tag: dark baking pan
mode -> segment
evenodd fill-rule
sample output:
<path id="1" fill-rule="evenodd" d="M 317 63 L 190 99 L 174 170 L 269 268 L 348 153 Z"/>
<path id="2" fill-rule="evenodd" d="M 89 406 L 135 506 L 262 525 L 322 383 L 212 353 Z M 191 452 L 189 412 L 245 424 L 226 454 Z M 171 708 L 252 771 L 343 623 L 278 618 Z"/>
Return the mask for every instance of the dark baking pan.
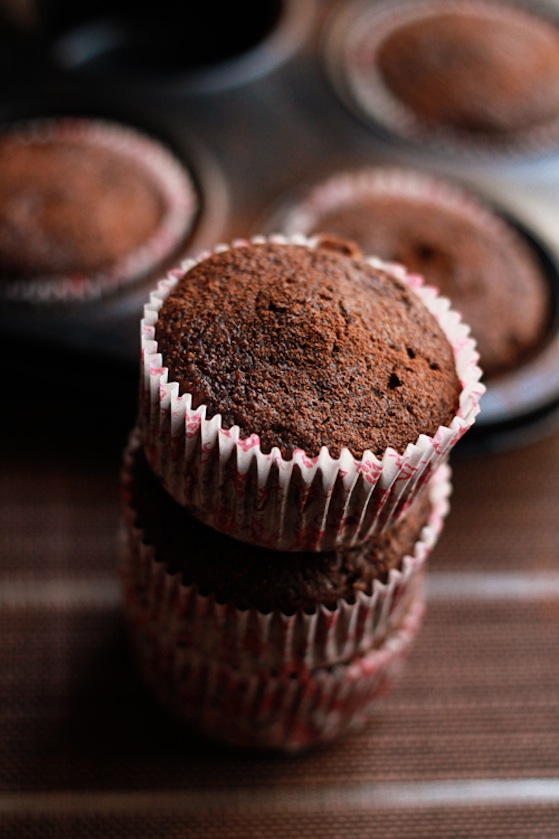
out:
<path id="1" fill-rule="evenodd" d="M 421 164 L 426 168 L 438 170 L 433 161 L 382 141 L 341 104 L 323 70 L 321 53 L 323 28 L 331 10 L 344 8 L 345 2 L 288 0 L 282 5 L 289 46 L 281 50 L 284 60 L 271 65 L 268 53 L 272 31 L 246 51 L 260 66 L 244 76 L 232 71 L 240 56 L 189 72 L 172 72 L 170 78 L 157 73 L 149 87 L 152 96 L 142 97 L 132 73 L 118 72 L 106 77 L 111 64 L 97 59 L 88 66 L 55 64 L 52 49 L 86 24 L 82 21 L 54 32 L 34 62 L 23 62 L 20 89 L 0 101 L 0 124 L 28 117 L 74 114 L 104 117 L 135 126 L 166 143 L 187 166 L 199 188 L 202 202 L 201 222 L 189 244 L 192 253 L 236 236 L 249 235 L 272 203 L 302 181 L 315 181 L 336 169 L 379 164 Z M 465 438 L 460 449 L 466 453 L 519 445 L 551 429 L 559 420 L 558 281 L 556 244 L 531 223 L 529 213 L 521 224 L 545 268 L 552 289 L 554 310 L 549 335 L 541 353 L 518 373 L 490 384 L 478 422 Z M 139 358 L 139 319 L 157 276 L 124 291 L 78 307 L 49 307 L 48 313 L 24 307 L 0 306 L 0 331 L 12 341 L 32 339 L 46 348 L 101 352 L 112 364 L 136 365 Z M 438 174 L 457 174 L 472 187 L 486 175 L 471 161 Z M 496 174 L 501 184 L 509 177 L 513 183 L 517 170 L 506 169 Z M 223 74 L 236 83 L 220 87 L 217 78 Z M 196 35 L 191 25 L 183 36 L 186 45 Z M 524 179 L 534 190 L 528 169 L 516 184 Z M 215 78 L 204 90 L 202 81 Z"/>
<path id="2" fill-rule="evenodd" d="M 559 263 L 554 248 L 535 232 L 506 213 L 502 212 L 508 222 L 513 225 L 524 238 L 536 256 L 549 282 L 551 307 L 548 331 L 538 352 L 517 369 L 487 382 L 487 390 L 482 399 L 480 414 L 474 427 L 461 443 L 461 451 L 493 451 L 523 445 L 548 433 L 559 423 Z"/>

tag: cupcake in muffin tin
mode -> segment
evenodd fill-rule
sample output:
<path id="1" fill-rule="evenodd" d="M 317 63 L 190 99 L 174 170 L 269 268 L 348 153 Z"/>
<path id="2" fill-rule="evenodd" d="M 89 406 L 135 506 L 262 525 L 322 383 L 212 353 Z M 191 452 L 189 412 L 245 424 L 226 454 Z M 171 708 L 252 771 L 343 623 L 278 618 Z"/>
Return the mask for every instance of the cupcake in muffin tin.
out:
<path id="1" fill-rule="evenodd" d="M 403 261 L 440 289 L 469 324 L 476 342 L 487 388 L 473 432 L 461 443 L 460 452 L 474 453 L 518 447 L 555 429 L 559 394 L 559 269 L 553 240 L 540 223 L 519 219 L 518 211 L 509 210 L 504 200 L 497 200 L 457 179 L 409 166 L 384 164 L 336 170 L 283 196 L 259 223 L 258 229 L 288 234 L 295 229 L 307 235 L 327 230 L 333 235 L 350 237 L 366 250 L 375 249 L 381 257 Z"/>
<path id="2" fill-rule="evenodd" d="M 311 235 L 321 232 L 336 234 L 354 241 L 365 251 L 388 261 L 399 262 L 437 288 L 463 316 L 472 329 L 486 382 L 491 382 L 531 361 L 550 338 L 554 305 L 549 278 L 537 252 L 513 225 L 479 196 L 458 183 L 408 167 L 376 166 L 334 173 L 287 201 L 269 222 L 270 226 L 289 235 L 295 232 Z"/>
<path id="3" fill-rule="evenodd" d="M 149 273 L 177 258 L 195 227 L 200 209 L 198 191 L 188 171 L 163 144 L 131 127 L 101 119 L 69 117 L 30 120 L 5 126 L 0 135 L 0 295 L 3 299 L 37 304 L 93 300 L 146 277 Z"/>
<path id="4" fill-rule="evenodd" d="M 376 4 L 359 2 L 344 6 L 330 28 L 326 42 L 326 60 L 332 82 L 347 105 L 368 123 L 414 145 L 462 155 L 542 153 L 559 147 L 559 30 L 557 14 L 544 5 L 492 0 L 398 0 Z"/>

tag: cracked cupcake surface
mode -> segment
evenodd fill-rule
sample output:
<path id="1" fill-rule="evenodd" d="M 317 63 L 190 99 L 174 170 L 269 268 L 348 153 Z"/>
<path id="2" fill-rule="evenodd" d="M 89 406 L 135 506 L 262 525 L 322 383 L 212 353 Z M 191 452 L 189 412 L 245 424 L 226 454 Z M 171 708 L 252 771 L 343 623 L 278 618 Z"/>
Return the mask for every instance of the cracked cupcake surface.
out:
<path id="1" fill-rule="evenodd" d="M 380 267 L 348 249 L 267 242 L 216 252 L 187 271 L 164 301 L 155 326 L 155 335 L 164 366 L 169 369 L 169 381 L 177 381 L 181 393 L 191 393 L 193 408 L 206 405 L 208 418 L 220 413 L 224 427 L 240 426 L 242 436 L 259 435 L 263 452 L 277 446 L 285 457 L 298 447 L 314 457 L 324 445 L 336 457 L 344 446 L 357 458 L 368 449 L 379 456 L 389 446 L 401 452 L 421 434 L 433 436 L 440 425 L 449 425 L 457 411 L 461 386 L 457 376 L 452 348 L 439 324 L 410 288 Z"/>

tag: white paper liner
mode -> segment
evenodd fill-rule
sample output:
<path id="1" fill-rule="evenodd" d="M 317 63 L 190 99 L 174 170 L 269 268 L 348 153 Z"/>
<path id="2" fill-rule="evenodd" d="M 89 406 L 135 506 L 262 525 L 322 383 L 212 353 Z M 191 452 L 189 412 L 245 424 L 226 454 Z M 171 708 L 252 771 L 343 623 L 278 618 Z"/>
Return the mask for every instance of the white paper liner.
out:
<path id="1" fill-rule="evenodd" d="M 527 15 L 528 22 L 544 12 L 543 4 L 536 8 L 518 0 L 512 4 L 471 0 L 467 3 L 453 0 L 391 0 L 372 4 L 366 0 L 357 0 L 349 5 L 342 4 L 340 12 L 331 23 L 325 39 L 325 63 L 332 83 L 345 104 L 367 122 L 378 125 L 394 135 L 417 144 L 465 156 L 490 155 L 509 156 L 547 152 L 559 147 L 559 115 L 539 125 L 508 133 L 502 137 L 485 137 L 474 133 L 460 132 L 449 126 L 426 125 L 387 87 L 377 66 L 377 52 L 384 40 L 396 29 L 403 25 L 441 11 L 469 11 L 482 17 L 481 25 L 490 26 L 509 19 L 511 12 Z M 546 11 L 549 17 L 549 5 Z"/>
<path id="2" fill-rule="evenodd" d="M 144 172 L 153 183 L 165 206 L 165 210 L 157 227 L 143 245 L 102 271 L 93 274 L 77 271 L 69 275 L 51 275 L 0 279 L 0 299 L 37 304 L 91 300 L 131 282 L 144 278 L 177 250 L 191 232 L 199 210 L 199 199 L 195 185 L 187 170 L 164 145 L 133 128 L 99 119 L 65 117 L 17 122 L 2 131 L 18 143 L 25 144 L 40 141 L 68 140 L 83 143 L 84 147 L 103 148 L 121 155 Z"/>
<path id="3" fill-rule="evenodd" d="M 139 440 L 134 432 L 124 458 L 121 481 L 124 519 L 120 572 L 127 612 L 141 620 L 150 620 L 164 625 L 169 642 L 194 649 L 215 661 L 223 661 L 243 672 L 261 668 L 279 674 L 299 673 L 346 661 L 379 645 L 395 626 L 399 624 L 421 582 L 426 561 L 437 542 L 450 507 L 451 471 L 447 464 L 441 465 L 430 481 L 427 490 L 431 505 L 429 517 L 409 555 L 403 556 L 400 566 L 391 570 L 385 583 L 376 579 L 370 595 L 359 591 L 353 600 L 339 599 L 334 610 L 319 605 L 311 614 L 299 609 L 292 615 L 276 610 L 266 614 L 254 608 L 238 609 L 232 602 L 218 602 L 214 594 L 202 595 L 195 584 L 188 585 L 183 582 L 180 573 L 170 573 L 167 565 L 156 558 L 158 546 L 149 543 L 131 501 L 132 477 L 130 469 Z M 186 533 L 184 551 L 187 556 L 189 548 Z"/>
<path id="4" fill-rule="evenodd" d="M 178 720 L 189 724 L 205 735 L 232 746 L 295 752 L 331 741 L 366 724 L 371 714 L 375 699 L 386 693 L 398 677 L 422 623 L 425 607 L 422 593 L 418 592 L 400 625 L 385 641 L 382 646 L 345 664 L 318 669 L 298 677 L 274 676 L 263 670 L 241 673 L 226 663 L 217 662 L 187 647 L 181 647 L 169 640 L 157 622 L 140 622 L 133 616 L 129 624 L 131 644 L 143 678 L 162 706 Z"/>
<path id="5" fill-rule="evenodd" d="M 339 212 L 368 197 L 401 197 L 422 203 L 431 202 L 461 216 L 482 227 L 488 234 L 510 244 L 511 249 L 525 248 L 524 241 L 513 227 L 507 223 L 482 200 L 477 198 L 473 192 L 447 179 L 408 167 L 389 165 L 378 165 L 337 172 L 312 186 L 285 204 L 274 216 L 272 220 L 275 230 L 279 230 L 286 235 L 302 234 L 308 236 L 315 234 L 324 214 L 334 211 Z"/>
<path id="6" fill-rule="evenodd" d="M 266 454 L 261 451 L 257 434 L 241 439 L 239 427 L 223 428 L 220 414 L 206 421 L 206 405 L 192 410 L 190 394 L 179 395 L 178 383 L 170 381 L 155 339 L 155 328 L 160 308 L 181 275 L 208 256 L 207 251 L 195 260 L 191 258 L 161 281 L 145 307 L 141 328 L 141 386 L 139 419 L 147 460 L 170 494 L 205 523 L 240 540 L 281 550 L 325 551 L 362 542 L 385 527 L 400 514 L 475 421 L 485 387 L 480 381 L 481 376 L 475 344 L 459 314 L 450 308 L 450 302 L 416 275 L 409 274 L 399 265 L 389 264 L 368 256 L 368 263 L 392 274 L 414 290 L 439 323 L 453 348 L 458 376 L 462 385 L 458 413 L 448 427 L 440 426 L 434 436 L 421 435 L 401 453 L 389 447 L 380 459 L 367 450 L 359 460 L 343 447 L 339 458 L 332 457 L 325 446 L 317 457 L 309 457 L 302 449 L 295 449 L 290 460 L 284 459 L 276 447 Z M 268 237 L 259 236 L 218 246 L 217 251 L 268 241 L 318 247 L 320 238 L 276 235 Z"/>

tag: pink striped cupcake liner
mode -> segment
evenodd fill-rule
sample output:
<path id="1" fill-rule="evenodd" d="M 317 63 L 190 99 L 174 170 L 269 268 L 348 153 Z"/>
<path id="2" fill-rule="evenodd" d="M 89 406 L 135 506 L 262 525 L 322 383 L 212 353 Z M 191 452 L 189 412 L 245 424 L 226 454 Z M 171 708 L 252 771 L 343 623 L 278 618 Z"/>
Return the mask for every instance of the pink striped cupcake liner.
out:
<path id="1" fill-rule="evenodd" d="M 190 394 L 180 394 L 178 383 L 170 381 L 155 339 L 155 327 L 162 304 L 183 274 L 210 255 L 206 253 L 187 261 L 161 281 L 145 307 L 141 327 L 141 384 L 139 421 L 148 462 L 170 494 L 205 523 L 240 540 L 280 550 L 299 551 L 326 551 L 363 542 L 397 518 L 475 421 L 484 391 L 475 343 L 459 314 L 451 309 L 450 302 L 416 275 L 408 274 L 403 267 L 368 257 L 369 263 L 389 273 L 412 288 L 439 323 L 453 348 L 458 376 L 462 384 L 458 412 L 448 427 L 440 426 L 432 437 L 421 435 L 402 452 L 388 447 L 380 458 L 367 451 L 357 460 L 346 447 L 336 459 L 325 446 L 315 458 L 297 448 L 288 461 L 276 447 L 269 453 L 262 452 L 257 434 L 242 438 L 239 427 L 223 428 L 219 414 L 206 420 L 206 405 L 193 409 Z M 218 246 L 217 250 L 268 241 L 318 247 L 319 237 L 273 235 Z"/>
<path id="2" fill-rule="evenodd" d="M 451 483 L 450 467 L 445 464 L 439 467 L 428 486 L 431 508 L 429 517 L 410 553 L 402 558 L 400 565 L 389 572 L 386 581 L 376 580 L 370 595 L 359 591 L 352 600 L 339 599 L 334 610 L 321 605 L 310 613 L 300 610 L 288 615 L 279 610 L 264 613 L 254 608 L 240 609 L 230 602 L 219 602 L 213 594 L 201 594 L 195 584 L 184 584 L 180 572 L 171 573 L 165 563 L 157 558 L 157 546 L 148 542 L 131 502 L 131 475 L 129 469 L 132 447 L 125 458 L 122 474 L 122 487 L 124 518 L 120 570 L 124 599 L 129 618 L 139 624 L 158 625 L 170 645 L 191 649 L 213 661 L 227 663 L 242 672 L 262 669 L 278 674 L 308 673 L 317 668 L 348 661 L 380 645 L 402 618 L 422 581 L 426 562 L 437 542 L 450 507 Z M 188 533 L 185 533 L 185 555 L 189 554 Z"/>
<path id="3" fill-rule="evenodd" d="M 382 646 L 343 664 L 317 669 L 295 678 L 259 670 L 243 672 L 224 662 L 217 662 L 191 648 L 178 646 L 168 639 L 153 622 L 141 623 L 132 620 L 130 624 L 131 643 L 141 673 L 148 687 L 165 710 L 176 719 L 189 725 L 202 734 L 230 746 L 296 752 L 329 742 L 364 726 L 370 718 L 376 699 L 386 694 L 399 676 L 422 623 L 424 608 L 423 596 L 418 592 L 401 623 L 385 640 Z"/>

